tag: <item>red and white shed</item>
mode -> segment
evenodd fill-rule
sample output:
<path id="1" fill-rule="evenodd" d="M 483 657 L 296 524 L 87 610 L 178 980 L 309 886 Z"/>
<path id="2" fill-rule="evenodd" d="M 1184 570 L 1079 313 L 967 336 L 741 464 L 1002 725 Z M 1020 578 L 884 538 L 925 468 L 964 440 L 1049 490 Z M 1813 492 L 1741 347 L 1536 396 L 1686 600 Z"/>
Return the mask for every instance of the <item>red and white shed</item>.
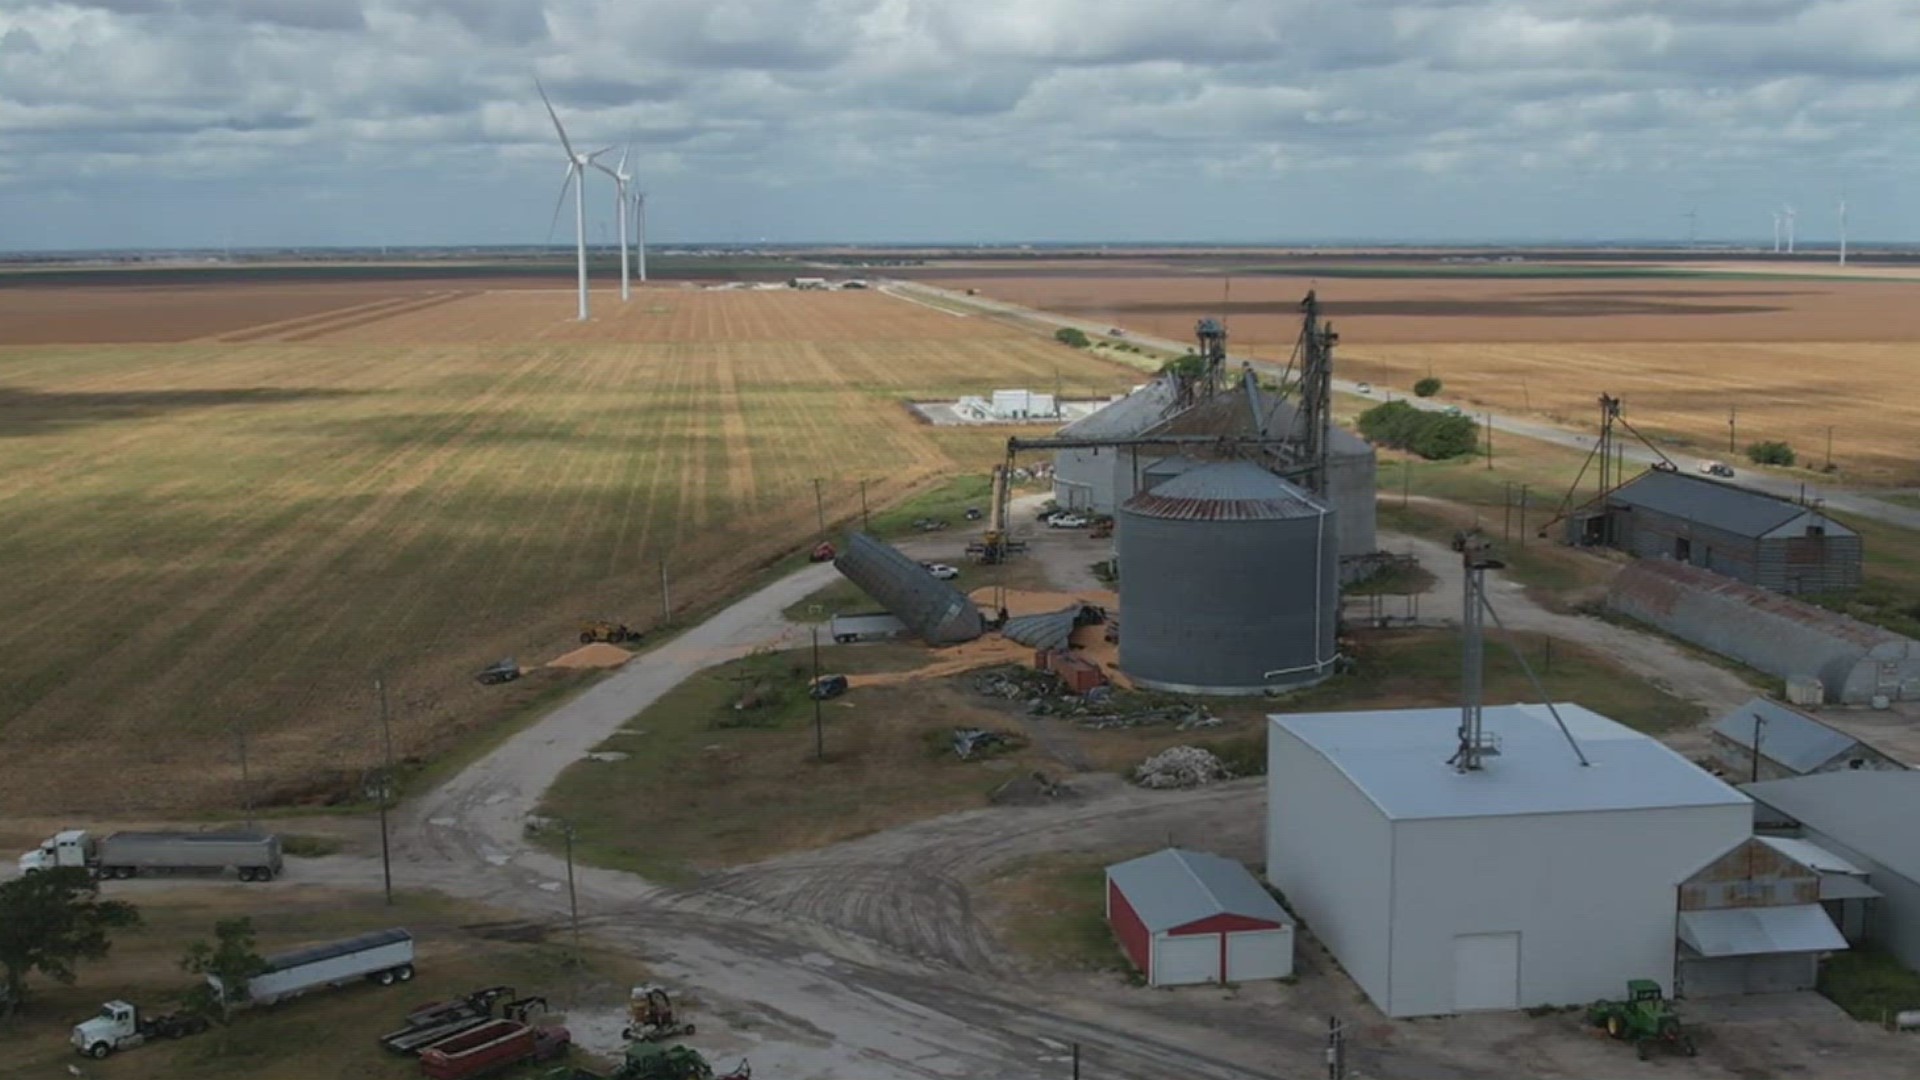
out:
<path id="1" fill-rule="evenodd" d="M 1122 947 L 1152 986 L 1236 982 L 1287 977 L 1293 971 L 1294 937 L 1292 922 L 1282 907 L 1240 863 L 1205 853 L 1170 848 L 1107 868 L 1107 919 Z"/>

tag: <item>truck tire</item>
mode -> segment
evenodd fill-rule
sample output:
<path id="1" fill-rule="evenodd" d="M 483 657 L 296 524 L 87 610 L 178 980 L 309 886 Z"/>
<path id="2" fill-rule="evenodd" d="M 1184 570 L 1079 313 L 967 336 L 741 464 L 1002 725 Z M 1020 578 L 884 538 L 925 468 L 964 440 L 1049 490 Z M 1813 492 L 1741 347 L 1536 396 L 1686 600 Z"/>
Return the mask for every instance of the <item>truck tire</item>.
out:
<path id="1" fill-rule="evenodd" d="M 263 866 L 255 868 L 254 873 L 254 880 L 260 882 L 268 882 L 273 880 L 275 875 L 272 868 Z"/>
<path id="2" fill-rule="evenodd" d="M 242 882 L 250 882 L 254 880 L 254 872 L 252 868 L 248 867 L 239 867 L 237 871 L 238 879 Z"/>
<path id="3" fill-rule="evenodd" d="M 96 1042 L 87 1048 L 86 1055 L 92 1059 L 99 1060 L 108 1057 L 111 1052 L 112 1046 L 105 1042 Z"/>
<path id="4" fill-rule="evenodd" d="M 399 981 L 404 982 L 410 981 L 414 976 L 414 967 L 410 964 L 400 966 L 393 972 Z"/>
<path id="5" fill-rule="evenodd" d="M 386 969 L 374 973 L 371 977 L 376 984 L 384 987 L 393 985 L 396 980 L 396 973 L 394 969 Z"/>

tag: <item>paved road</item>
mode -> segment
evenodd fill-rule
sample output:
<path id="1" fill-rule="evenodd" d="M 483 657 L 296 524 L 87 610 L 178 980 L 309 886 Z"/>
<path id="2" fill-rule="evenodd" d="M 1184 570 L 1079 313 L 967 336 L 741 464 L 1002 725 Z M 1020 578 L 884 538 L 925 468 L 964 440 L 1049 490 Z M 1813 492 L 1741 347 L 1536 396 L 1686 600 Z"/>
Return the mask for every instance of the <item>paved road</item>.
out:
<path id="1" fill-rule="evenodd" d="M 1741 468 L 1737 481 L 1743 486 L 1791 499 L 1822 500 L 1827 509 L 1920 531 L 1920 510 L 1887 502 L 1866 492 L 1806 482 Z M 914 291 L 1010 318 L 1052 326 L 1077 328 L 1091 335 L 1106 336 L 1112 324 L 1085 320 L 948 290 L 918 282 L 889 282 L 882 290 L 909 299 Z M 1592 451 L 1596 436 L 1573 432 L 1541 421 L 1476 410 L 1471 415 L 1490 423 L 1494 430 L 1576 449 Z M 1415 398 L 1409 389 L 1373 384 L 1368 395 L 1385 398 L 1390 392 L 1422 410 L 1441 411 L 1453 406 L 1448 400 Z M 1154 348 L 1176 352 L 1188 351 L 1193 344 L 1128 331 L 1127 340 Z M 1624 433 L 1624 458 L 1638 464 L 1651 465 L 1659 456 Z M 1677 454 L 1669 455 L 1683 470 L 1695 471 L 1706 458 Z M 1362 383 L 1335 378 L 1334 389 L 1359 395 Z M 1252 361 L 1256 369 L 1277 376 L 1282 370 L 1269 362 Z"/>

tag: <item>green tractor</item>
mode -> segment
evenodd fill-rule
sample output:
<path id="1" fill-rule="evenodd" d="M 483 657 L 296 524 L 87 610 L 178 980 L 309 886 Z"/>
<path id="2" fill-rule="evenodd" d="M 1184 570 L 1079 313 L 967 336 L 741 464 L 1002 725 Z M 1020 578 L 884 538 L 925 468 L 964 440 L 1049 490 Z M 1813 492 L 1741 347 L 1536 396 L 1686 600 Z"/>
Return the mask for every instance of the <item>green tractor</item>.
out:
<path id="1" fill-rule="evenodd" d="M 1662 1044 L 1687 1056 L 1693 1056 L 1698 1052 L 1691 1035 L 1683 1028 L 1678 1015 L 1655 980 L 1635 979 L 1628 982 L 1628 1001 L 1599 1001 L 1588 1007 L 1587 1016 L 1589 1023 L 1604 1030 L 1613 1038 L 1633 1043 L 1640 1059 L 1647 1060 L 1655 1043 Z"/>
<path id="2" fill-rule="evenodd" d="M 750 1080 L 751 1072 L 744 1060 L 731 1072 L 719 1076 L 699 1051 L 683 1046 L 666 1047 L 655 1043 L 636 1041 L 628 1045 L 622 1066 L 614 1075 L 614 1080 Z"/>

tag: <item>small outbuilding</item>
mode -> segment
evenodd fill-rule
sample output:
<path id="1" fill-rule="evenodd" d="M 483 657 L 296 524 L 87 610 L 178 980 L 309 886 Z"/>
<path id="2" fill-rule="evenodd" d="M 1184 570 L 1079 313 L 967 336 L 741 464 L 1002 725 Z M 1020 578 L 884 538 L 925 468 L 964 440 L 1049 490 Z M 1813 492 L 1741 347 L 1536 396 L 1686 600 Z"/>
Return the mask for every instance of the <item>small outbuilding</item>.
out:
<path id="1" fill-rule="evenodd" d="M 1603 499 L 1568 518 L 1570 543 L 1610 546 L 1646 559 L 1671 559 L 1779 593 L 1822 593 L 1853 589 L 1860 585 L 1863 552 L 1860 534 L 1815 508 L 1753 490 L 1673 471 L 1651 470 L 1609 492 Z"/>
<path id="2" fill-rule="evenodd" d="M 1294 925 L 1280 905 L 1241 863 L 1206 853 L 1170 848 L 1107 868 L 1107 920 L 1121 946 L 1151 986 L 1238 982 L 1282 978 L 1293 973 Z"/>
<path id="3" fill-rule="evenodd" d="M 1499 751 L 1475 771 L 1455 770 L 1462 710 L 1446 708 L 1272 716 L 1269 740 L 1267 876 L 1372 1001 L 1391 1018 L 1577 1004 L 1618 996 L 1630 979 L 1654 979 L 1671 993 L 1676 973 L 1678 886 L 1752 836 L 1751 801 L 1661 743 L 1577 705 L 1555 705 L 1565 732 L 1545 705 L 1487 706 L 1482 713 L 1483 734 Z"/>
<path id="4" fill-rule="evenodd" d="M 1863 769 L 1898 770 L 1908 767 L 1861 741 L 1806 714 L 1776 702 L 1757 697 L 1716 720 L 1709 735 L 1717 762 L 1731 775 L 1743 781 L 1768 780 L 1826 772 Z M 1759 751 L 1757 768 L 1754 750 L 1757 738 Z"/>

